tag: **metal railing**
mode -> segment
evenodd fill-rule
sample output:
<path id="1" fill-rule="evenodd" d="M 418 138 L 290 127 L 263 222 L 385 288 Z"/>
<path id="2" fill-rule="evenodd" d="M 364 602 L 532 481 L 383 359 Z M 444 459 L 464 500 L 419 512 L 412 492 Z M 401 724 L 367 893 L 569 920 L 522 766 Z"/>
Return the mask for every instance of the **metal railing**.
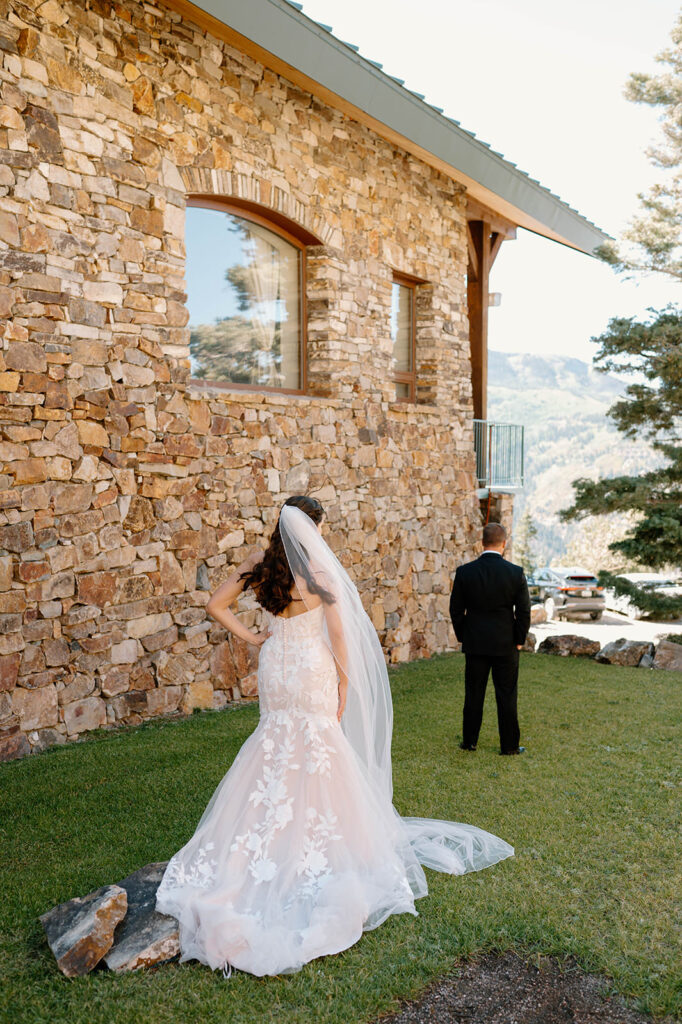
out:
<path id="1" fill-rule="evenodd" d="M 497 488 L 507 490 L 514 490 L 522 488 L 524 483 L 524 426 L 500 423 L 474 419 L 474 445 L 476 457 L 477 476 L 479 487 Z"/>

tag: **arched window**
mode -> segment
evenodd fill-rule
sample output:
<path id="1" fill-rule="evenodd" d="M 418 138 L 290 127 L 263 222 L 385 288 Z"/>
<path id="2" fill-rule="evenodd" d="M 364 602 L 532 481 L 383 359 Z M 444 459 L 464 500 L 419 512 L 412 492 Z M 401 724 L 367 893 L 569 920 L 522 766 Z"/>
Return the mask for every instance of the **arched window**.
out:
<path id="1" fill-rule="evenodd" d="M 249 207 L 193 197 L 189 200 L 186 215 L 186 276 L 189 314 L 191 377 L 197 383 L 265 390 L 303 391 L 305 387 L 304 332 L 304 304 L 305 243 Z"/>

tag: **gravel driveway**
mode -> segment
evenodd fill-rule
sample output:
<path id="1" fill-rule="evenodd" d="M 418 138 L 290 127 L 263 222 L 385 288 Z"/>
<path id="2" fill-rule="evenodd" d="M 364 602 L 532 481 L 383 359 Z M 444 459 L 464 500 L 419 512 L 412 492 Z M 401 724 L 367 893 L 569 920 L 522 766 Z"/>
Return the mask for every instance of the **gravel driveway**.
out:
<path id="1" fill-rule="evenodd" d="M 538 644 L 548 636 L 556 635 L 575 634 L 599 641 L 602 646 L 621 637 L 630 640 L 645 640 L 656 642 L 669 633 L 682 633 L 682 619 L 664 623 L 632 619 L 619 613 L 607 610 L 600 621 L 594 622 L 586 616 L 560 621 L 531 625 L 531 632 L 535 634 Z"/>

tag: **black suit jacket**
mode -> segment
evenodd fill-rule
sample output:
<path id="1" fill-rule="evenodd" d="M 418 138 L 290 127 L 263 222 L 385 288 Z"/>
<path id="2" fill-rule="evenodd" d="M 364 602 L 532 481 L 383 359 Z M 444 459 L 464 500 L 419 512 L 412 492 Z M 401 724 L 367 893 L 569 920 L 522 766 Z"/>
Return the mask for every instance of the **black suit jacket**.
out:
<path id="1" fill-rule="evenodd" d="M 450 602 L 450 614 L 455 632 L 464 652 L 477 655 L 503 656 L 513 653 L 518 645 L 523 645 L 530 625 L 530 601 L 527 583 L 522 567 L 509 562 L 497 553 L 484 553 L 476 560 L 460 566 L 456 572 Z"/>

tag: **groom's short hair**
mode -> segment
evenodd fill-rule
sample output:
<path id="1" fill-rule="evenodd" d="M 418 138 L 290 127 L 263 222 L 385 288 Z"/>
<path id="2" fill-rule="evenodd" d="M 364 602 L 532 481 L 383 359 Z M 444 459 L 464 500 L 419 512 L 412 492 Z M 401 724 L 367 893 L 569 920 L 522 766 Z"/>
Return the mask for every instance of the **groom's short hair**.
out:
<path id="1" fill-rule="evenodd" d="M 504 527 L 500 523 L 491 522 L 484 525 L 482 539 L 484 548 L 493 547 L 498 547 L 502 546 L 506 543 L 507 533 Z"/>

